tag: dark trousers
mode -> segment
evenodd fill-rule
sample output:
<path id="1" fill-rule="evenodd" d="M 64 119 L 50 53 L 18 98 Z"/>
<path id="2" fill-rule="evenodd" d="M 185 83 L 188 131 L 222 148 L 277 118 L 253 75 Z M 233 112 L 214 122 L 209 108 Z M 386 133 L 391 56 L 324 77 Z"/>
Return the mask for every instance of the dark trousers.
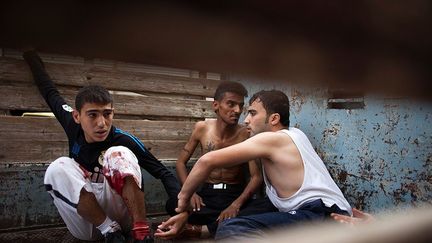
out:
<path id="1" fill-rule="evenodd" d="M 202 207 L 200 211 L 192 213 L 189 217 L 188 223 L 199 225 L 207 225 L 210 234 L 215 235 L 219 222 L 216 221 L 221 212 L 227 208 L 230 204 L 240 196 L 244 189 L 244 186 L 239 184 L 233 185 L 227 185 L 226 189 L 213 189 L 211 184 L 204 184 L 200 191 L 196 193 L 202 197 L 203 201 L 206 206 Z M 277 210 L 268 199 L 257 199 L 255 200 L 249 199 L 240 209 L 239 215 L 248 215 L 266 212 L 278 211 Z"/>
<path id="2" fill-rule="evenodd" d="M 276 227 L 290 225 L 301 222 L 323 220 L 329 217 L 331 213 L 336 213 L 348 215 L 346 211 L 342 210 L 336 205 L 329 207 L 325 206 L 321 199 L 319 199 L 305 204 L 298 209 L 287 212 L 272 212 L 246 216 L 242 216 L 226 220 L 220 224 L 215 237 L 218 240 L 224 240 L 233 237 L 246 237 L 258 232 Z"/>

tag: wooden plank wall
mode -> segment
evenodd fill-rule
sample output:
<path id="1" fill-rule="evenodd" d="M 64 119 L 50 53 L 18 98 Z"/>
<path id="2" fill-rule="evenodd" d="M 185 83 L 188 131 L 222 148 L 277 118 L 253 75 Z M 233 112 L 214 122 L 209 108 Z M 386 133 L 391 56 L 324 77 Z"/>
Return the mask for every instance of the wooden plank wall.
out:
<path id="1" fill-rule="evenodd" d="M 215 90 L 220 81 L 207 79 L 148 73 L 140 71 L 123 69 L 119 68 L 114 65 L 96 65 L 92 62 L 62 63 L 56 63 L 44 57 L 45 65 L 48 72 L 62 94 L 71 106 L 74 106 L 74 98 L 79 88 L 89 84 L 99 84 L 113 92 L 115 115 L 114 125 L 137 136 L 158 159 L 165 160 L 172 160 L 177 158 L 178 154 L 189 136 L 195 121 L 215 117 L 211 104 L 205 97 L 212 97 Z M 29 163 L 45 163 L 68 154 L 67 139 L 61 127 L 54 118 L 27 117 L 13 116 L 18 111 L 50 111 L 37 90 L 27 64 L 20 58 L 0 57 L 0 109 L 2 113 L 0 117 L 0 164 Z"/>

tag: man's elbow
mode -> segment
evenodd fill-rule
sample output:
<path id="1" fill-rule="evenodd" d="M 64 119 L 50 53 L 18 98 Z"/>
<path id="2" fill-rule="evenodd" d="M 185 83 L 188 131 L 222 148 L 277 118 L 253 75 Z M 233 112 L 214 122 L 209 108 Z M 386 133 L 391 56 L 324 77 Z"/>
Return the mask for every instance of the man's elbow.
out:
<path id="1" fill-rule="evenodd" d="M 202 169 L 206 170 L 210 170 L 216 167 L 214 157 L 211 152 L 204 154 L 196 163 L 195 166 L 197 166 L 201 168 Z"/>
<path id="2" fill-rule="evenodd" d="M 263 182 L 263 178 L 262 176 L 258 174 L 259 175 L 255 175 L 251 176 L 250 180 L 250 184 L 251 183 L 255 186 L 257 187 L 261 185 Z"/>
<path id="3" fill-rule="evenodd" d="M 253 178 L 257 183 L 261 184 L 263 182 L 263 178 L 261 174 L 258 174 L 253 177 Z"/>

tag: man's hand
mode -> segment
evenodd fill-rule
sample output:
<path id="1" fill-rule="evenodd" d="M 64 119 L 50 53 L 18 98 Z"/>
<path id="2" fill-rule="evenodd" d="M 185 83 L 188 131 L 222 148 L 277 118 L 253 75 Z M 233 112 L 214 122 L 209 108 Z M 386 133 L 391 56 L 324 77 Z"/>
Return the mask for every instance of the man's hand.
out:
<path id="1" fill-rule="evenodd" d="M 218 216 L 217 221 L 222 222 L 223 220 L 233 218 L 237 216 L 239 211 L 239 207 L 235 206 L 231 204 L 230 206 L 220 213 L 219 218 Z"/>
<path id="2" fill-rule="evenodd" d="M 183 230 L 187 222 L 188 217 L 188 213 L 187 212 L 183 212 L 183 213 L 178 214 L 170 218 L 166 221 L 161 223 L 155 233 L 154 236 L 164 240 L 168 240 L 173 238 L 179 235 Z"/>
<path id="3" fill-rule="evenodd" d="M 190 199 L 192 209 L 195 213 L 195 211 L 200 211 L 201 207 L 201 206 L 205 206 L 205 205 L 202 199 L 198 194 L 194 193 L 192 196 L 191 201 Z"/>
<path id="4" fill-rule="evenodd" d="M 341 223 L 347 223 L 345 224 L 355 225 L 363 223 L 369 223 L 375 221 L 375 219 L 372 215 L 361 211 L 357 209 L 353 208 L 353 217 L 348 216 L 334 213 L 331 214 L 331 217 L 335 220 Z"/>

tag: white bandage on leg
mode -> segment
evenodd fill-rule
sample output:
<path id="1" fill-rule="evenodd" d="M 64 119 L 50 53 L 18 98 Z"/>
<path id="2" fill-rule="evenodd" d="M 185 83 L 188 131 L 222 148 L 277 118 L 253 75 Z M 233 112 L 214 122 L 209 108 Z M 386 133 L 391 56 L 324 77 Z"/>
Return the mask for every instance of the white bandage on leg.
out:
<path id="1" fill-rule="evenodd" d="M 105 177 L 108 181 L 111 186 L 117 193 L 121 195 L 122 188 L 124 183 L 123 179 L 127 176 L 133 176 L 133 177 L 139 188 L 141 188 L 142 184 L 141 170 L 137 159 L 135 155 L 131 150 L 126 147 L 122 146 L 115 146 L 108 149 L 105 153 L 104 158 L 103 173 Z"/>

